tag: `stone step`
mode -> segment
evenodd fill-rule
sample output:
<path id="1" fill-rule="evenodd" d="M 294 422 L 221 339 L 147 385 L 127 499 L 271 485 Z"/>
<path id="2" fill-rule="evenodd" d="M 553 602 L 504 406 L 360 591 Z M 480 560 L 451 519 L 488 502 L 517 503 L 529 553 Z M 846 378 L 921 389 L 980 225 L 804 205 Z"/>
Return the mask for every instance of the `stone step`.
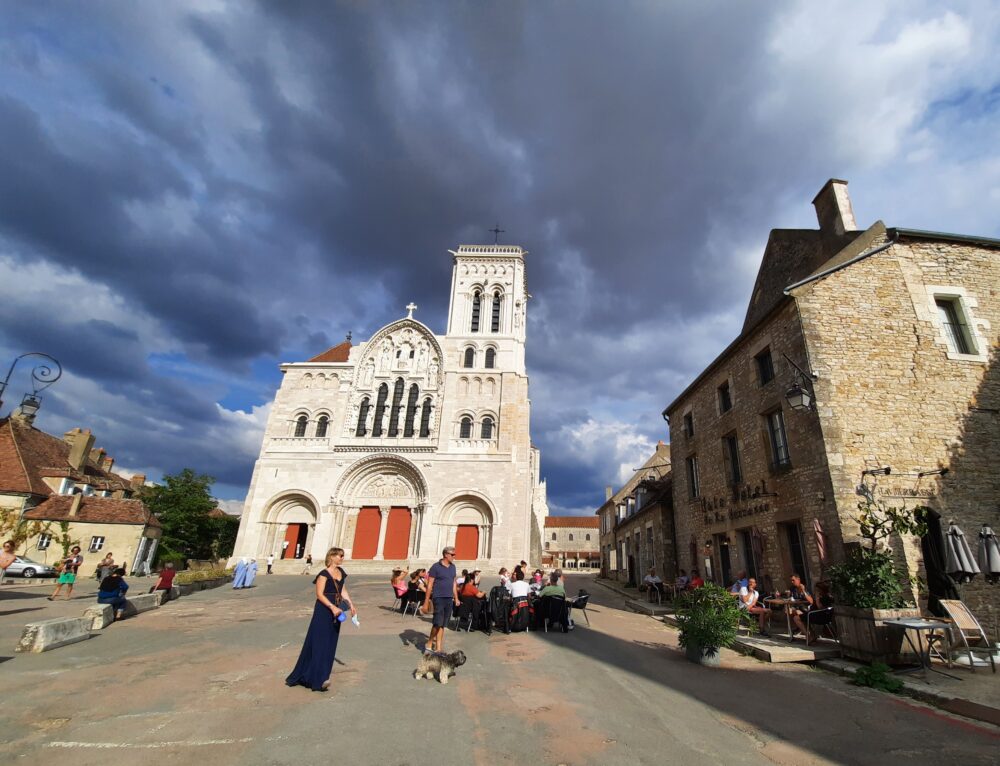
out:
<path id="1" fill-rule="evenodd" d="M 57 618 L 30 623 L 25 626 L 20 640 L 14 651 L 19 653 L 24 652 L 39 653 L 91 638 L 91 629 L 92 619 L 84 617 L 76 618 Z"/>

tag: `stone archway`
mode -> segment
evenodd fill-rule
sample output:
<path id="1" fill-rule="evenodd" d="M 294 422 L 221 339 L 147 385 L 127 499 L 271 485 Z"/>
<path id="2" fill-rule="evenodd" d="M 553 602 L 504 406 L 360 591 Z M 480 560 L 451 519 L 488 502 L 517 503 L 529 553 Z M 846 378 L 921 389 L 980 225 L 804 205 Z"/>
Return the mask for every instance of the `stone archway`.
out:
<path id="1" fill-rule="evenodd" d="M 466 492 L 451 497 L 443 505 L 438 519 L 439 531 L 439 549 L 451 544 L 456 547 L 456 559 L 465 561 L 488 560 L 492 557 L 493 532 L 497 518 L 493 505 L 485 496 L 474 492 Z"/>
<path id="2" fill-rule="evenodd" d="M 273 553 L 277 558 L 303 558 L 310 550 L 315 538 L 315 530 L 318 517 L 318 507 L 314 498 L 305 492 L 291 491 L 272 499 L 266 507 L 262 520 L 265 527 L 256 556 L 261 559 Z"/>
<path id="3" fill-rule="evenodd" d="M 345 549 L 347 558 L 363 558 L 381 560 L 388 558 L 405 559 L 418 554 L 427 495 L 426 483 L 420 471 L 411 461 L 396 455 L 373 455 L 358 461 L 347 469 L 339 483 L 334 496 L 334 526 L 336 543 Z"/>

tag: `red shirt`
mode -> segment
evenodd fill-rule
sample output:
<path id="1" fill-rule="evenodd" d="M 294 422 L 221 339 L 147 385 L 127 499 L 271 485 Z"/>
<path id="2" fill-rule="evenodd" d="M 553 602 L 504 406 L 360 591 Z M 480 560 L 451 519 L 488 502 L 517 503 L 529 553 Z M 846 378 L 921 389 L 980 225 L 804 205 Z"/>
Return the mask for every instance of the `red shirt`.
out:
<path id="1" fill-rule="evenodd" d="M 698 588 L 704 586 L 704 581 L 701 577 L 696 577 L 691 580 L 689 584 L 689 588 Z"/>
<path id="2" fill-rule="evenodd" d="M 172 587 L 172 583 L 177 570 L 172 568 L 162 570 L 160 574 L 158 588 L 161 589 L 168 589 Z"/>

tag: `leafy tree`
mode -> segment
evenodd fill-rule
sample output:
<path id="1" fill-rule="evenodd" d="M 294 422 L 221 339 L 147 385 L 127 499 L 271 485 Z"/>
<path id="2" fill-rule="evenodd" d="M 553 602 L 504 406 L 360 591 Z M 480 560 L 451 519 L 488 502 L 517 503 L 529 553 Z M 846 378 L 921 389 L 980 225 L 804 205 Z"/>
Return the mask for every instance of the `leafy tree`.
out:
<path id="1" fill-rule="evenodd" d="M 5 541 L 9 540 L 13 542 L 15 552 L 24 545 L 27 541 L 43 532 L 49 532 L 50 524 L 40 521 L 32 521 L 21 518 L 20 512 L 14 509 L 6 508 L 0 510 L 0 540 Z"/>
<path id="2" fill-rule="evenodd" d="M 57 522 L 60 532 L 58 540 L 63 552 L 63 559 L 68 558 L 72 547 L 80 544 L 80 540 L 72 537 L 70 534 L 70 522 L 66 521 Z"/>
<path id="3" fill-rule="evenodd" d="M 214 518 L 212 520 L 215 526 L 215 539 L 213 542 L 213 557 L 218 559 L 231 556 L 235 548 L 236 539 L 240 524 L 239 518 L 227 515 L 222 517 Z"/>
<path id="4" fill-rule="evenodd" d="M 219 527 L 209 514 L 217 506 L 209 491 L 215 478 L 202 474 L 196 474 L 192 469 L 186 468 L 176 475 L 164 475 L 162 484 L 142 488 L 140 495 L 147 508 L 157 516 L 163 528 L 158 554 L 159 559 L 206 559 L 211 558 Z"/>

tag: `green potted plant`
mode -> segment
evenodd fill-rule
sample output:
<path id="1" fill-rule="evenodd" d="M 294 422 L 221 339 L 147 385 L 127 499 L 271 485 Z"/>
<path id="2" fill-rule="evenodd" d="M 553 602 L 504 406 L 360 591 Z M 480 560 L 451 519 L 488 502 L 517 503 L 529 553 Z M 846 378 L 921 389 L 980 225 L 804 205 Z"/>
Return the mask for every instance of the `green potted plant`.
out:
<path id="1" fill-rule="evenodd" d="M 888 620 L 920 617 L 920 612 L 909 597 L 906 578 L 897 569 L 892 551 L 885 547 L 885 541 L 893 535 L 913 534 L 919 536 L 926 532 L 926 526 L 921 519 L 918 508 L 910 509 L 893 507 L 869 497 L 858 504 L 859 514 L 856 518 L 863 541 L 860 547 L 850 553 L 845 561 L 830 568 L 829 573 L 835 597 L 834 618 L 837 628 L 841 651 L 844 656 L 869 662 L 896 664 L 912 659 L 901 655 L 903 647 L 903 632 L 883 624 Z"/>
<path id="2" fill-rule="evenodd" d="M 728 591 L 714 584 L 706 584 L 680 596 L 676 614 L 680 627 L 680 642 L 689 660 L 705 665 L 719 666 L 720 648 L 731 646 L 735 641 L 740 615 L 736 600 Z"/>

